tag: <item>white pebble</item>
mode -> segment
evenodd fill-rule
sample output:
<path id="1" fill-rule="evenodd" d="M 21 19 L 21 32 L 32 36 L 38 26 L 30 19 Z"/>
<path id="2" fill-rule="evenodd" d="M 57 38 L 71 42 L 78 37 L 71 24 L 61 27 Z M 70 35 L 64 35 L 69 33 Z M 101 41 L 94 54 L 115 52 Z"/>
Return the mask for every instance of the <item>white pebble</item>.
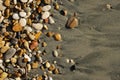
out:
<path id="1" fill-rule="evenodd" d="M 24 54 L 24 57 L 28 59 L 29 63 L 31 60 L 31 58 L 26 54 Z"/>
<path id="2" fill-rule="evenodd" d="M 53 80 L 53 78 L 49 76 L 48 78 L 50 79 L 47 80 Z"/>
<path id="3" fill-rule="evenodd" d="M 33 23 L 32 26 L 33 27 L 37 30 L 41 30 L 43 28 L 43 24 L 39 23 Z"/>
<path id="4" fill-rule="evenodd" d="M 26 22 L 27 23 L 25 18 L 21 18 L 19 21 L 19 22 L 21 25 L 22 26 L 26 26 Z"/>
<path id="5" fill-rule="evenodd" d="M 47 12 L 47 11 L 42 14 L 42 19 L 46 19 L 50 16 L 50 12 Z"/>
<path id="6" fill-rule="evenodd" d="M 54 24 L 55 23 L 54 19 L 50 16 L 49 18 L 49 22 L 50 24 Z"/>
<path id="7" fill-rule="evenodd" d="M 50 5 L 45 5 L 47 6 L 43 6 L 42 9 L 44 11 L 48 11 L 52 8 L 51 7 Z"/>
<path id="8" fill-rule="evenodd" d="M 29 0 L 20 0 L 21 2 L 25 3 Z"/>
<path id="9" fill-rule="evenodd" d="M 33 31 L 31 27 L 27 26 L 23 28 L 25 29 L 23 30 L 26 30 L 28 33 Z"/>
<path id="10" fill-rule="evenodd" d="M 4 17 L 2 15 L 0 18 L 0 23 L 3 21 Z"/>
<path id="11" fill-rule="evenodd" d="M 14 13 L 12 17 L 13 19 L 18 20 L 19 19 L 19 15 L 16 13 Z"/>
<path id="12" fill-rule="evenodd" d="M 18 14 L 22 17 L 26 17 L 26 12 L 22 11 Z"/>
<path id="13" fill-rule="evenodd" d="M 60 56 L 59 55 L 57 50 L 54 50 L 53 52 L 53 56 L 56 57 Z"/>
<path id="14" fill-rule="evenodd" d="M 17 4 L 17 0 L 13 0 L 14 4 Z"/>

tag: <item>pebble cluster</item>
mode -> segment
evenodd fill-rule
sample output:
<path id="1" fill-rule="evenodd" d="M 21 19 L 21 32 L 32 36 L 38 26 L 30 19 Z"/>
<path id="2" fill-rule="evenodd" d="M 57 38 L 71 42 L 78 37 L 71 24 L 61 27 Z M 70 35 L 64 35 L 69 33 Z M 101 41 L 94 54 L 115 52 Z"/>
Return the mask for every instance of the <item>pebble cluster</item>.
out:
<path id="1" fill-rule="evenodd" d="M 47 46 L 47 42 L 43 41 L 42 43 L 40 39 L 40 38 L 42 34 L 46 35 L 48 37 L 52 37 L 57 41 L 62 41 L 62 36 L 60 33 L 56 33 L 51 31 L 49 31 L 46 33 L 42 32 L 45 30 L 48 30 L 49 28 L 47 24 L 54 24 L 55 22 L 53 18 L 54 17 L 51 12 L 52 4 L 54 7 L 54 9 L 59 10 L 59 3 L 55 2 L 52 0 L 0 0 L 0 29 L 1 27 L 0 36 L 0 80 L 21 80 L 25 79 L 28 80 L 28 76 L 27 75 L 32 69 L 36 69 L 40 68 L 44 73 L 43 75 L 38 75 L 34 77 L 30 78 L 30 80 L 53 80 L 51 76 L 47 73 L 58 74 L 60 73 L 59 67 L 58 69 L 54 62 L 53 63 L 47 60 L 44 60 L 42 56 L 44 55 L 44 51 L 41 51 L 39 47 L 41 44 L 43 48 Z M 72 29 L 78 26 L 78 21 L 76 17 L 76 14 L 75 14 L 69 18 L 66 24 L 66 27 Z M 59 56 L 57 49 L 59 49 L 59 47 L 55 50 L 54 49 L 52 54 L 54 58 Z M 67 10 L 62 10 L 61 12 L 63 16 L 66 16 L 67 14 Z M 75 62 L 72 60 L 68 60 L 67 58 L 67 62 Z M 34 58 L 36 59 L 32 59 L 32 56 L 36 57 Z"/>

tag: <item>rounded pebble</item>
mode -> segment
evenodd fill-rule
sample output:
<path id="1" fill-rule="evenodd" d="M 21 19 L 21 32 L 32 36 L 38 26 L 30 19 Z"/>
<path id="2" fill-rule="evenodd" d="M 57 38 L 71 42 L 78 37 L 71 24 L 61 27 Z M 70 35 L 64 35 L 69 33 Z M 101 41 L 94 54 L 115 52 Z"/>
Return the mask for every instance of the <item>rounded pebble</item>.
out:
<path id="1" fill-rule="evenodd" d="M 57 50 L 54 50 L 53 52 L 53 56 L 56 57 L 60 56 L 59 55 Z"/>
<path id="2" fill-rule="evenodd" d="M 19 19 L 19 15 L 16 13 L 14 13 L 12 17 L 13 19 L 18 20 Z"/>
<path id="3" fill-rule="evenodd" d="M 45 5 L 47 6 L 43 6 L 42 9 L 44 11 L 48 11 L 52 8 L 51 7 L 50 5 Z"/>
<path id="4" fill-rule="evenodd" d="M 39 23 L 33 23 L 32 26 L 34 28 L 37 30 L 41 30 L 43 28 L 43 24 Z"/>
<path id="5" fill-rule="evenodd" d="M 20 14 L 19 15 L 22 17 L 26 17 L 26 12 L 22 11 L 18 13 Z"/>
<path id="6" fill-rule="evenodd" d="M 47 12 L 47 11 L 42 14 L 42 19 L 45 19 L 49 17 L 50 16 L 50 12 Z"/>
<path id="7" fill-rule="evenodd" d="M 25 18 L 21 18 L 19 21 L 20 25 L 22 26 L 26 26 L 26 22 L 27 23 Z"/>
<path id="8" fill-rule="evenodd" d="M 14 48 L 10 48 L 5 54 L 4 56 L 5 60 L 8 59 L 12 58 L 12 56 L 16 53 L 16 49 Z"/>

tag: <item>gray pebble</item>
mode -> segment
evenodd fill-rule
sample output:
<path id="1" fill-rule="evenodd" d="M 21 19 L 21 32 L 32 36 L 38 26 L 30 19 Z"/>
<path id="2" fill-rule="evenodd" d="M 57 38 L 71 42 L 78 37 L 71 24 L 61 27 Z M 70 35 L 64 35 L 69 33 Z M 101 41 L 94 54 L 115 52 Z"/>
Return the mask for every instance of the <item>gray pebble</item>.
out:
<path id="1" fill-rule="evenodd" d="M 5 54 L 4 56 L 5 60 L 8 59 L 12 58 L 12 56 L 16 53 L 16 49 L 14 48 L 10 48 Z"/>

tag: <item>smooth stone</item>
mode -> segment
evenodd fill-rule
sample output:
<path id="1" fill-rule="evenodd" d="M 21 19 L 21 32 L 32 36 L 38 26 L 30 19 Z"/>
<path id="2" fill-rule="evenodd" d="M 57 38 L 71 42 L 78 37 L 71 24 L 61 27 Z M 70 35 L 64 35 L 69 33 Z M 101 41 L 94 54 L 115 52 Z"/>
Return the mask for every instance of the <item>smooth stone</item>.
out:
<path id="1" fill-rule="evenodd" d="M 25 3 L 29 0 L 20 0 L 21 2 Z"/>
<path id="2" fill-rule="evenodd" d="M 49 18 L 49 22 L 50 24 L 54 24 L 55 23 L 54 19 L 50 16 Z"/>
<path id="3" fill-rule="evenodd" d="M 5 60 L 8 59 L 12 58 L 12 56 L 16 53 L 16 49 L 14 48 L 10 48 L 5 54 L 4 56 Z"/>
<path id="4" fill-rule="evenodd" d="M 0 2 L 0 10 L 3 11 L 7 8 L 2 4 Z"/>
<path id="5" fill-rule="evenodd" d="M 31 27 L 27 26 L 23 28 L 25 29 L 23 30 L 26 30 L 28 32 L 32 32 L 33 30 Z"/>
<path id="6" fill-rule="evenodd" d="M 13 0 L 14 4 L 17 4 L 17 0 Z"/>
<path id="7" fill-rule="evenodd" d="M 50 12 L 47 12 L 47 11 L 42 14 L 42 19 L 46 19 L 50 16 Z"/>
<path id="8" fill-rule="evenodd" d="M 25 18 L 21 18 L 19 21 L 20 25 L 22 26 L 26 26 L 27 22 Z"/>
<path id="9" fill-rule="evenodd" d="M 32 26 L 34 28 L 37 30 L 41 30 L 43 28 L 43 24 L 41 23 L 33 23 Z"/>
<path id="10" fill-rule="evenodd" d="M 44 11 L 48 11 L 52 8 L 51 7 L 50 5 L 45 5 L 47 6 L 43 6 L 42 9 Z"/>
<path id="11" fill-rule="evenodd" d="M 16 13 L 14 13 L 12 17 L 13 19 L 18 20 L 19 19 L 19 15 Z"/>
<path id="12" fill-rule="evenodd" d="M 57 50 L 54 50 L 53 52 L 53 56 L 56 57 L 60 56 L 59 55 Z"/>
<path id="13" fill-rule="evenodd" d="M 22 17 L 26 17 L 26 12 L 22 11 L 18 13 L 20 14 L 19 15 Z"/>

